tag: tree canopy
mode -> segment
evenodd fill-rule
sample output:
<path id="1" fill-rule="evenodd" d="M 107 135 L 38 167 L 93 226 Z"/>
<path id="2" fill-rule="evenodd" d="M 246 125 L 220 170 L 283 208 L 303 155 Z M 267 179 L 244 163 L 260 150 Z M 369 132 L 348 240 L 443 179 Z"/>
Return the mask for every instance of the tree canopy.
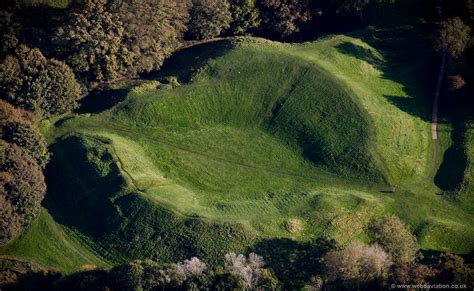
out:
<path id="1" fill-rule="evenodd" d="M 159 69 L 164 61 L 165 57 L 169 56 L 178 46 L 183 32 L 185 31 L 188 18 L 189 1 L 151 0 L 133 1 L 135 0 L 111 0 L 107 6 L 111 13 L 117 16 L 123 26 L 122 41 L 131 58 L 128 64 L 127 73 L 133 75 Z M 120 51 L 116 51 L 115 54 L 120 54 Z"/>
<path id="2" fill-rule="evenodd" d="M 0 138 L 9 143 L 15 144 L 20 147 L 26 150 L 30 156 L 34 158 L 40 167 L 44 168 L 49 159 L 49 155 L 44 137 L 39 132 L 36 126 L 36 119 L 30 112 L 15 108 L 5 101 L 0 100 Z"/>
<path id="3" fill-rule="evenodd" d="M 298 32 L 311 21 L 312 16 L 310 12 L 310 2 L 305 0 L 301 1 L 297 0 L 262 0 L 260 3 L 261 16 L 262 20 L 262 29 L 272 35 L 284 38 Z"/>
<path id="4" fill-rule="evenodd" d="M 9 102 L 14 105 L 27 110 L 35 112 L 44 117 L 64 113 L 77 107 L 77 99 L 79 99 L 81 91 L 79 86 L 72 71 L 66 64 L 54 59 L 48 59 L 37 49 L 31 49 L 24 45 L 20 45 L 15 51 L 15 54 L 7 55 L 0 65 L 0 98 Z"/>
<path id="5" fill-rule="evenodd" d="M 435 47 L 439 52 L 443 52 L 449 54 L 452 58 L 457 58 L 462 55 L 462 54 L 470 42 L 471 36 L 470 37 L 471 28 L 465 24 L 463 22 L 459 17 L 455 17 L 441 22 L 438 31 L 436 39 Z"/>
<path id="6" fill-rule="evenodd" d="M 207 39 L 215 37 L 221 34 L 225 30 L 229 28 L 232 20 L 230 9 L 230 3 L 226 0 L 193 0 L 190 12 L 190 20 L 188 26 L 188 32 L 192 38 L 199 39 Z"/>
<path id="7" fill-rule="evenodd" d="M 381 245 L 392 257 L 395 263 L 408 263 L 415 260 L 418 249 L 416 238 L 401 221 L 397 216 L 392 215 L 392 216 L 385 217 L 380 219 L 372 220 L 369 225 L 369 230 L 371 233 L 374 241 Z"/>
<path id="8" fill-rule="evenodd" d="M 119 16 L 110 12 L 106 8 L 106 0 L 84 0 L 69 16 L 69 22 L 64 26 L 59 28 L 54 38 L 56 44 L 59 48 L 67 62 L 78 76 L 89 81 L 96 82 L 112 80 L 124 76 L 127 72 L 128 67 L 131 66 L 134 59 L 134 53 L 130 51 L 125 43 L 124 29 Z"/>
<path id="9" fill-rule="evenodd" d="M 232 21 L 230 25 L 230 30 L 232 33 L 237 35 L 245 33 L 259 27 L 261 21 L 259 16 L 260 14 L 256 4 L 256 0 L 232 0 L 230 6 L 230 10 L 232 17 Z"/>
<path id="10" fill-rule="evenodd" d="M 2 206 L 0 214 L 0 245 L 4 245 L 16 237 L 39 215 L 40 205 L 45 195 L 46 187 L 43 175 L 39 166 L 33 158 L 28 155 L 27 151 L 14 144 L 10 144 L 0 140 L 0 205 Z"/>

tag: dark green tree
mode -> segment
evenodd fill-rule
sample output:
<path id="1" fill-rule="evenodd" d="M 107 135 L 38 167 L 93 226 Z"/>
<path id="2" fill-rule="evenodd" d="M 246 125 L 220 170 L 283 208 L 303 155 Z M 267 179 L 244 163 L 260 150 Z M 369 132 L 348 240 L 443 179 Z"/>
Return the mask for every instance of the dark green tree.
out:
<path id="1" fill-rule="evenodd" d="M 230 5 L 230 10 L 232 17 L 232 21 L 230 25 L 230 31 L 236 35 L 243 34 L 254 29 L 256 29 L 260 26 L 260 22 L 259 11 L 256 5 L 256 0 L 231 0 Z"/>
<path id="2" fill-rule="evenodd" d="M 145 72 L 149 72 L 160 68 L 165 58 L 171 54 L 179 45 L 189 17 L 190 1 L 150 0 L 144 0 L 140 1 L 132 0 L 111 0 L 108 6 L 111 12 L 118 17 L 123 25 L 123 43 L 133 58 L 127 69 L 129 74 L 134 75 Z"/>
<path id="3" fill-rule="evenodd" d="M 9 144 L 0 140 L 0 203 L 3 207 L 0 216 L 0 245 L 4 245 L 15 238 L 24 231 L 35 218 L 39 215 L 41 202 L 45 196 L 46 187 L 43 175 L 39 166 L 33 158 L 28 155 L 27 151 L 14 144 Z"/>
<path id="4" fill-rule="evenodd" d="M 54 40 L 55 44 L 59 47 L 62 55 L 77 75 L 88 81 L 99 82 L 112 80 L 126 75 L 127 69 L 131 66 L 134 59 L 134 54 L 127 47 L 125 43 L 124 33 L 124 29 L 118 15 L 112 13 L 107 10 L 105 0 L 84 0 L 77 9 L 69 15 L 69 21 L 64 27 L 60 27 L 56 33 Z"/>
<path id="5" fill-rule="evenodd" d="M 262 28 L 265 32 L 278 37 L 284 38 L 298 32 L 311 21 L 310 4 L 308 0 L 262 0 L 260 3 L 261 16 L 262 22 Z"/>
<path id="6" fill-rule="evenodd" d="M 15 144 L 20 147 L 26 150 L 30 156 L 34 158 L 40 167 L 44 168 L 49 159 L 49 153 L 43 136 L 39 132 L 36 126 L 36 120 L 32 114 L 23 110 L 15 108 L 6 102 L 1 100 L 0 101 L 0 138 L 9 143 Z"/>
<path id="7" fill-rule="evenodd" d="M 337 11 L 349 13 L 353 13 L 358 15 L 360 21 L 364 23 L 364 12 L 367 7 L 372 4 L 389 3 L 393 3 L 397 0 L 332 0 L 334 8 Z"/>
<path id="8" fill-rule="evenodd" d="M 77 99 L 79 99 L 81 91 L 79 86 L 71 69 L 65 64 L 57 60 L 45 58 L 41 52 L 37 49 L 31 49 L 21 44 L 15 51 L 15 55 L 8 55 L 0 65 L 0 99 L 5 100 L 18 107 L 31 111 L 36 112 L 44 117 L 64 113 L 77 107 Z"/>
<path id="9" fill-rule="evenodd" d="M 21 29 L 21 25 L 14 18 L 14 13 L 3 10 L 0 10 L 0 55 L 4 55 L 3 54 L 13 50 L 18 46 L 19 42 L 19 34 Z"/>
<path id="10" fill-rule="evenodd" d="M 192 38 L 199 39 L 209 39 L 218 36 L 225 30 L 229 28 L 232 18 L 230 11 L 230 6 L 228 0 L 193 0 L 190 12 L 190 20 L 188 26 L 188 32 Z"/>
<path id="11" fill-rule="evenodd" d="M 462 55 L 469 43 L 471 38 L 470 34 L 471 32 L 471 28 L 463 23 L 463 22 L 459 17 L 455 17 L 442 22 L 440 24 L 435 41 L 435 49 L 440 52 L 449 54 L 453 58 L 457 58 Z"/>

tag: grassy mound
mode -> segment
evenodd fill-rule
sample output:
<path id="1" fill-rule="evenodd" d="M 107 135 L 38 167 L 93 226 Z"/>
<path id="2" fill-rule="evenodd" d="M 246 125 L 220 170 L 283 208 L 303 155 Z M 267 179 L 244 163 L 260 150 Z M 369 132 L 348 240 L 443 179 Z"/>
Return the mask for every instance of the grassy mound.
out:
<path id="1" fill-rule="evenodd" d="M 330 238 L 343 245 L 355 239 L 368 240 L 364 229 L 372 217 L 394 212 L 411 226 L 423 248 L 469 253 L 474 242 L 474 232 L 470 227 L 474 221 L 473 212 L 434 194 L 439 190 L 433 182 L 433 153 L 429 118 L 430 104 L 424 78 L 415 78 L 425 73 L 430 60 L 421 58 L 392 59 L 396 52 L 386 49 L 383 54 L 370 45 L 372 34 L 340 35 L 301 45 L 289 45 L 251 38 L 202 45 L 182 51 L 169 61 L 161 75 L 172 74 L 179 77 L 165 85 L 155 81 L 144 82 L 130 90 L 124 101 L 108 110 L 90 114 L 75 115 L 55 123 L 47 131 L 54 155 L 50 168 L 49 191 L 46 206 L 55 220 L 90 239 L 104 260 L 114 263 L 133 258 L 151 257 L 160 261 L 177 261 L 193 255 L 214 262 L 227 251 L 244 251 L 253 245 L 262 246 L 276 238 L 306 242 L 319 238 Z M 189 64 L 201 64 L 193 69 Z"/>

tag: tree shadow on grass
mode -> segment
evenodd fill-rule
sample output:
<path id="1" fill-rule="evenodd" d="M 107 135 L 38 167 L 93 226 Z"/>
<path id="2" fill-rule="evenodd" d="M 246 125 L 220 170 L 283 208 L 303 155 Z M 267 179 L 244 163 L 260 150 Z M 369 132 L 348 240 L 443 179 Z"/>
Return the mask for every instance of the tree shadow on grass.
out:
<path id="1" fill-rule="evenodd" d="M 231 39 L 220 40 L 212 41 L 194 45 L 180 49 L 170 57 L 166 59 L 163 65 L 159 71 L 142 75 L 142 78 L 147 79 L 158 79 L 170 76 L 174 76 L 178 78 L 179 81 L 185 83 L 190 81 L 193 75 L 209 62 L 209 60 L 222 56 L 234 46 Z"/>
<path id="2" fill-rule="evenodd" d="M 342 53 L 354 57 L 371 65 L 380 71 L 383 79 L 391 80 L 403 86 L 403 91 L 407 97 L 385 95 L 388 101 L 396 106 L 401 110 L 409 114 L 420 118 L 426 121 L 431 121 L 431 106 L 437 79 L 437 74 L 439 67 L 439 59 L 432 51 L 429 47 L 424 26 L 416 28 L 378 29 L 365 30 L 349 36 L 361 39 L 383 55 L 383 60 L 370 49 L 348 42 L 344 42 L 336 46 L 337 50 Z"/>
<path id="3" fill-rule="evenodd" d="M 452 145 L 445 151 L 442 162 L 434 178 L 434 181 L 437 186 L 444 191 L 456 191 L 462 183 L 464 178 L 464 173 L 467 166 L 467 158 L 464 146 L 465 139 L 464 134 L 466 130 L 464 123 L 454 122 L 451 132 Z"/>
<path id="4" fill-rule="evenodd" d="M 264 240 L 251 247 L 249 251 L 254 252 L 263 257 L 266 263 L 266 266 L 274 270 L 275 274 L 284 285 L 284 290 L 290 290 L 299 289 L 309 282 L 312 276 L 324 273 L 324 265 L 322 261 L 322 257 L 335 246 L 335 242 L 330 240 L 323 239 L 319 239 L 311 243 L 298 242 L 287 238 L 274 239 Z"/>
<path id="5" fill-rule="evenodd" d="M 377 68 L 380 68 L 383 62 L 382 61 L 377 55 L 375 55 L 373 51 L 367 48 L 354 44 L 350 42 L 344 42 L 336 46 L 336 49 L 340 52 L 347 55 L 350 55 L 366 62 L 372 65 Z"/>
<path id="6" fill-rule="evenodd" d="M 122 101 L 126 98 L 129 90 L 125 88 L 116 89 L 108 88 L 98 88 L 90 93 L 84 98 L 80 100 L 80 106 L 75 112 L 80 114 L 91 113 L 99 113 L 111 108 Z"/>

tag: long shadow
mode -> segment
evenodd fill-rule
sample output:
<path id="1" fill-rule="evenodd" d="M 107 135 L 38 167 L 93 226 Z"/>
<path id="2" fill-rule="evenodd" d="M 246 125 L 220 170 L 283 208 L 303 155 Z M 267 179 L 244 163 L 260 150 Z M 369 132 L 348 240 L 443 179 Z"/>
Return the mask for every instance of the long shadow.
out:
<path id="1" fill-rule="evenodd" d="M 111 197 L 120 190 L 124 182 L 116 165 L 110 163 L 112 157 L 106 151 L 100 156 L 100 164 L 105 165 L 110 164 L 110 170 L 107 170 L 106 166 L 102 169 L 98 169 L 90 162 L 87 150 L 80 142 L 80 137 L 70 136 L 62 139 L 49 147 L 53 155 L 45 171 L 45 176 L 48 187 L 48 192 L 43 203 L 55 220 L 61 224 L 74 228 L 89 236 L 98 236 L 117 226 L 118 222 L 116 210 L 110 201 Z"/>
<path id="2" fill-rule="evenodd" d="M 386 95 L 387 100 L 396 106 L 401 110 L 426 121 L 431 121 L 431 105 L 437 78 L 437 74 L 439 66 L 439 58 L 431 51 L 426 35 L 427 28 L 421 27 L 414 29 L 384 29 L 372 30 L 369 32 L 357 33 L 351 36 L 359 38 L 379 51 L 383 56 L 383 61 L 369 49 L 349 42 L 345 42 L 340 44 L 336 47 L 339 52 L 354 57 L 370 64 L 382 72 L 382 78 L 391 80 L 402 85 L 404 93 L 410 97 L 402 97 Z"/>
<path id="3" fill-rule="evenodd" d="M 159 79 L 170 76 L 174 76 L 178 78 L 180 82 L 189 82 L 194 74 L 204 67 L 210 60 L 224 55 L 227 52 L 234 46 L 232 40 L 228 39 L 223 39 L 190 46 L 179 50 L 170 57 L 166 59 L 163 65 L 159 71 L 141 75 L 141 77 L 145 79 Z"/>
<path id="4" fill-rule="evenodd" d="M 111 108 L 125 99 L 128 93 L 128 89 L 121 88 L 121 89 L 102 88 L 98 88 L 85 97 L 80 101 L 80 106 L 75 112 L 80 114 L 89 113 L 99 113 Z"/>
<path id="5" fill-rule="evenodd" d="M 350 43 L 343 43 L 337 46 L 339 52 L 355 57 L 372 65 L 382 72 L 382 78 L 393 80 L 403 86 L 403 91 L 407 97 L 386 95 L 387 100 L 402 111 L 431 123 L 431 115 L 432 103 L 437 82 L 440 62 L 440 57 L 433 53 L 426 36 L 429 35 L 429 27 L 419 27 L 415 29 L 381 30 L 375 30 L 370 33 L 360 33 L 354 36 L 361 39 L 382 53 L 385 61 L 381 62 L 369 49 Z M 457 105 L 451 104 L 445 89 L 439 101 L 439 110 L 438 123 L 449 122 L 454 126 L 451 135 L 453 144 L 444 154 L 443 161 L 434 178 L 434 183 L 444 191 L 455 191 L 462 181 L 467 162 L 463 147 L 463 135 L 465 131 L 462 124 L 466 121 L 466 117 L 458 117 L 463 110 Z"/>
<path id="6" fill-rule="evenodd" d="M 371 64 L 375 67 L 379 68 L 381 67 L 383 62 L 382 61 L 379 57 L 375 55 L 373 51 L 361 46 L 354 44 L 350 42 L 344 42 L 336 46 L 337 50 L 342 53 L 345 54 L 350 55 Z"/>
<path id="7" fill-rule="evenodd" d="M 285 238 L 275 239 L 263 240 L 252 247 L 248 250 L 264 257 L 267 267 L 272 268 L 279 279 L 284 285 L 283 290 L 291 290 L 300 289 L 309 282 L 311 277 L 319 274 L 320 276 L 324 271 L 324 265 L 322 261 L 323 256 L 335 246 L 335 242 L 323 239 L 319 239 L 311 243 L 304 243 Z"/>
<path id="8" fill-rule="evenodd" d="M 453 123 L 453 128 L 451 132 L 452 145 L 448 148 L 444 154 L 443 161 L 434 178 L 434 181 L 437 186 L 444 191 L 456 191 L 463 181 L 465 170 L 467 166 L 467 157 L 463 146 L 464 142 L 464 134 L 466 130 L 462 124 L 457 123 Z"/>

